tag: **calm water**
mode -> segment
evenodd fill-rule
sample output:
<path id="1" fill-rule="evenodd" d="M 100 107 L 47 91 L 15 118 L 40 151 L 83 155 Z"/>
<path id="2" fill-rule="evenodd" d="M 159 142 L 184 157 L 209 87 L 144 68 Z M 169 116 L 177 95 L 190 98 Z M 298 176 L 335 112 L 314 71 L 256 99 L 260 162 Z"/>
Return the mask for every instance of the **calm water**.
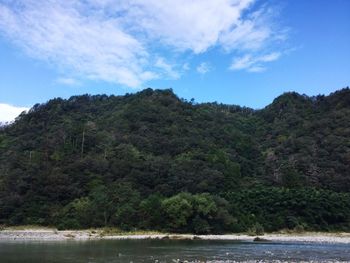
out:
<path id="1" fill-rule="evenodd" d="M 197 260 L 204 261 L 225 261 L 230 260 L 235 261 L 258 260 L 272 261 L 273 260 L 292 261 L 296 262 L 301 261 L 317 261 L 321 262 L 332 261 L 345 261 L 350 262 L 350 245 L 344 244 L 321 244 L 299 243 L 263 243 L 243 242 L 221 241 L 203 241 L 197 240 L 193 241 L 157 240 L 129 240 L 125 241 L 117 240 L 102 240 L 98 241 L 87 241 L 81 242 L 77 241 L 51 242 L 22 241 L 0 242 L 0 263 L 14 262 L 18 263 L 23 262 L 33 263 L 46 262 L 52 263 L 65 262 L 113 263 L 126 262 L 161 262 L 174 262 L 174 259 L 193 261 Z"/>

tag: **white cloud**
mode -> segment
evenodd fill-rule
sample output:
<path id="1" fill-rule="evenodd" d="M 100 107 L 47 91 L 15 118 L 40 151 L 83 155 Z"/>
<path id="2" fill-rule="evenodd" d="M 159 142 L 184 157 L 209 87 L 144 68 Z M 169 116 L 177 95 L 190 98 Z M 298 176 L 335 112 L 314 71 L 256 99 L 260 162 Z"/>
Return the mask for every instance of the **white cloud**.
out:
<path id="1" fill-rule="evenodd" d="M 81 79 L 101 80 L 130 87 L 139 87 L 148 81 L 160 78 L 179 79 L 181 71 L 186 71 L 184 66 L 186 54 L 198 54 L 203 53 L 214 47 L 224 48 L 228 53 L 261 52 L 270 44 L 285 38 L 285 32 L 277 27 L 271 10 L 263 6 L 258 11 L 250 12 L 255 0 L 161 0 L 71 0 L 67 1 L 55 0 L 18 0 L 16 1 L 0 1 L 0 32 L 19 46 L 30 56 L 46 61 L 59 68 L 63 75 L 73 75 Z M 165 50 L 166 58 L 159 59 L 158 55 L 153 52 L 159 48 Z M 167 61 L 174 61 L 174 57 L 180 61 L 172 65 Z"/>
<path id="2" fill-rule="evenodd" d="M 281 55 L 281 53 L 277 52 L 272 52 L 274 53 L 270 53 L 263 56 L 259 57 L 259 60 L 262 62 L 269 62 L 277 60 Z"/>
<path id="3" fill-rule="evenodd" d="M 121 0 L 122 3 L 117 11 L 124 14 L 124 19 L 139 31 L 143 32 L 151 39 L 157 39 L 164 44 L 175 48 L 180 51 L 189 50 L 197 54 L 204 52 L 209 48 L 217 44 L 219 38 L 222 32 L 230 30 L 231 27 L 238 24 L 241 14 L 254 0 L 194 0 L 190 1 L 186 0 L 161 0 L 137 0 L 131 1 L 125 0 Z M 116 4 L 109 1 L 108 10 Z M 107 1 L 103 1 L 105 5 Z"/>
<path id="4" fill-rule="evenodd" d="M 276 15 L 276 9 L 268 8 L 264 6 L 257 11 L 251 13 L 244 19 L 240 19 L 236 24 L 236 25 L 229 30 L 223 33 L 220 38 L 220 42 L 227 51 L 237 50 L 244 51 L 254 51 L 262 49 L 272 43 L 285 40 L 287 36 L 287 30 L 278 26 L 275 21 Z"/>
<path id="5" fill-rule="evenodd" d="M 179 79 L 180 77 L 180 73 L 175 70 L 174 69 L 173 65 L 170 64 L 166 62 L 164 58 L 160 57 L 158 58 L 157 58 L 155 63 L 154 66 L 162 71 L 163 75 L 163 76 L 167 77 L 171 79 Z"/>
<path id="6" fill-rule="evenodd" d="M 57 83 L 69 86 L 80 86 L 81 84 L 77 79 L 66 77 L 61 77 L 57 79 L 56 80 Z"/>
<path id="7" fill-rule="evenodd" d="M 246 70 L 250 72 L 261 72 L 265 70 L 265 68 L 262 64 L 267 62 L 271 62 L 277 60 L 281 55 L 281 53 L 277 52 L 273 52 L 268 54 L 263 55 L 255 56 L 251 54 L 248 54 L 241 57 L 235 58 L 233 62 L 230 67 L 231 70 Z"/>
<path id="8" fill-rule="evenodd" d="M 18 2 L 22 4 L 9 6 L 0 3 L 0 30 L 28 52 L 31 56 L 48 61 L 59 66 L 78 73 L 90 79 L 103 80 L 137 88 L 142 82 L 154 77 L 143 69 L 144 61 L 148 58 L 148 54 L 143 45 L 131 35 L 124 32 L 116 19 L 87 14 L 71 1 L 41 1 L 27 0 Z"/>
<path id="9" fill-rule="evenodd" d="M 266 70 L 266 68 L 260 65 L 258 66 L 253 66 L 248 69 L 248 73 L 249 72 L 257 73 L 262 72 Z"/>
<path id="10" fill-rule="evenodd" d="M 190 66 L 189 63 L 185 62 L 187 63 L 184 63 L 182 67 L 183 71 L 187 71 L 190 70 Z"/>
<path id="11" fill-rule="evenodd" d="M 211 70 L 211 67 L 209 63 L 207 62 L 202 62 L 196 69 L 198 73 L 203 75 L 207 73 Z"/>
<path id="12" fill-rule="evenodd" d="M 10 122 L 14 120 L 18 115 L 24 111 L 30 110 L 28 109 L 30 108 L 23 107 L 19 107 L 13 106 L 8 104 L 0 103 L 0 123 Z"/>

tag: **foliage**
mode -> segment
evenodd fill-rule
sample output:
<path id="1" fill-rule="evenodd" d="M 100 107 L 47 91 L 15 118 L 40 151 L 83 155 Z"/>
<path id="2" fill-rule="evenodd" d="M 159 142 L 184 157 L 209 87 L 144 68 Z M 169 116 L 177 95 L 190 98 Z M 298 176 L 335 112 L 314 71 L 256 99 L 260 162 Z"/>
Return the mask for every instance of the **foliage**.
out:
<path id="1" fill-rule="evenodd" d="M 260 225 L 266 232 L 283 228 L 325 230 L 340 229 L 349 230 L 350 148 L 350 90 L 347 88 L 326 96 L 309 97 L 295 93 L 285 93 L 264 109 L 257 110 L 236 106 L 213 103 L 198 104 L 180 99 L 170 90 L 157 90 L 147 89 L 132 95 L 128 94 L 124 96 L 90 95 L 74 96 L 67 100 L 56 98 L 44 104 L 35 104 L 28 114 L 22 113 L 13 124 L 0 127 L 0 224 L 15 225 L 26 224 L 55 225 L 61 228 L 114 227 L 125 230 L 146 229 L 201 233 L 256 230 Z"/>
<path id="2" fill-rule="evenodd" d="M 249 229 L 254 230 L 259 223 L 265 231 L 274 231 L 282 229 L 309 230 L 340 230 L 344 231 L 349 229 L 350 225 L 350 193 L 337 193 L 332 191 L 313 188 L 292 188 L 294 189 L 261 186 L 251 189 L 247 189 L 237 192 L 233 192 L 225 194 L 225 198 L 231 203 L 233 212 L 238 220 L 237 223 L 242 231 Z"/>

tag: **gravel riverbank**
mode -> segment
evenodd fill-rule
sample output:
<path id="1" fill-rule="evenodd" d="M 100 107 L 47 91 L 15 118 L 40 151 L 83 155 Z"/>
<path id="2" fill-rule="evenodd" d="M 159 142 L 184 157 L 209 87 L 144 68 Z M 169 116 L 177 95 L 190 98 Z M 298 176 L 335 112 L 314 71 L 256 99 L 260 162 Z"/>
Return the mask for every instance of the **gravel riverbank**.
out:
<path id="1" fill-rule="evenodd" d="M 266 234 L 258 237 L 242 234 L 209 235 L 174 234 L 121 234 L 123 235 L 105 233 L 101 230 L 68 230 L 60 231 L 52 229 L 25 229 L 23 230 L 4 230 L 0 231 L 0 240 L 4 241 L 9 240 L 37 240 L 41 241 L 78 240 L 118 239 L 175 239 L 220 240 L 265 241 L 299 242 L 337 243 L 343 243 L 350 244 L 350 233 L 321 233 L 309 232 L 298 234 Z"/>

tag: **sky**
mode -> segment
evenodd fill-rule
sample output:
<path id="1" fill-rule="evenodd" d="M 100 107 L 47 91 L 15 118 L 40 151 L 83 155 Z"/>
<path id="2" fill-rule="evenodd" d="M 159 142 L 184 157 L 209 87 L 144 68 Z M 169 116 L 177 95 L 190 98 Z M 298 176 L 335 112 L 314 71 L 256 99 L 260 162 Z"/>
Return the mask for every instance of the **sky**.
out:
<path id="1" fill-rule="evenodd" d="M 86 94 L 112 94 L 119 95 L 136 92 L 148 87 L 156 89 L 172 88 L 178 96 L 187 99 L 194 98 L 196 102 L 217 102 L 251 107 L 256 109 L 263 108 L 284 92 L 293 91 L 309 95 L 327 94 L 350 85 L 350 0 L 147 0 L 0 0 L 0 122 L 13 120 L 19 113 L 37 103 L 43 103 L 55 97 L 68 98 L 73 95 Z"/>

